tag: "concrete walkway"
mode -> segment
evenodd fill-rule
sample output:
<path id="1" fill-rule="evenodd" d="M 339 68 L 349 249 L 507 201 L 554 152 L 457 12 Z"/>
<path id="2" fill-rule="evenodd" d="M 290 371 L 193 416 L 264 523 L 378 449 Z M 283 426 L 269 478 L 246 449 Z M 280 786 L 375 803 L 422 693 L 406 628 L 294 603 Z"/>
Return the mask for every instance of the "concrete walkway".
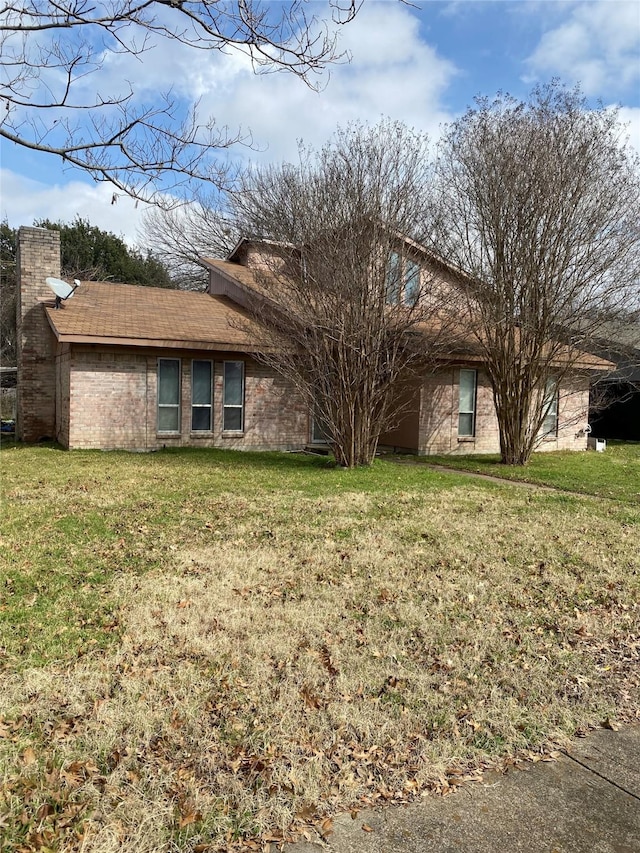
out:
<path id="1" fill-rule="evenodd" d="M 556 762 L 523 765 L 523 769 L 487 776 L 483 782 L 469 784 L 447 798 L 429 797 L 411 806 L 359 812 L 355 820 L 348 814 L 337 816 L 333 831 L 325 845 L 303 842 L 287 846 L 287 853 L 430 853 L 640 853 L 640 727 L 635 726 L 616 732 L 602 729 L 574 743 L 573 747 Z"/>
<path id="2" fill-rule="evenodd" d="M 451 473 L 460 474 L 472 478 L 493 482 L 502 485 L 506 484 L 511 485 L 516 485 L 534 490 L 547 491 L 551 492 L 559 490 L 555 487 L 504 477 L 478 472 L 474 472 L 462 469 L 439 464 L 423 463 L 415 463 L 422 464 L 431 470 L 443 473 Z M 573 492 L 568 492 L 571 494 L 577 494 L 582 497 L 585 494 Z"/>

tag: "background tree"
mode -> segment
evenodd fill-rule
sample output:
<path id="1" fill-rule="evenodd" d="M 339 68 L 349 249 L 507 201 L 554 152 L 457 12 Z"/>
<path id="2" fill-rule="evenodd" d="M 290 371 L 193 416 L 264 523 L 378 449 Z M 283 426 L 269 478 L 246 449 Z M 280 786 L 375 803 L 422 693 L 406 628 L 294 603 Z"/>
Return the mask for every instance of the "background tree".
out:
<path id="1" fill-rule="evenodd" d="M 578 90 L 569 91 L 555 83 L 535 89 L 526 103 L 501 94 L 492 102 L 482 99 L 446 131 L 441 143 L 436 168 L 438 182 L 436 227 L 433 236 L 436 250 L 470 275 L 465 319 L 486 360 L 498 416 L 502 462 L 525 465 L 540 438 L 541 429 L 558 387 L 603 334 L 603 326 L 638 303 L 640 296 L 640 226 L 638 161 L 627 145 L 615 109 L 590 109 Z"/>
<path id="2" fill-rule="evenodd" d="M 145 54 L 164 42 L 178 43 L 193 50 L 195 63 L 203 51 L 236 49 L 249 55 L 255 72 L 285 69 L 309 82 L 326 64 L 341 58 L 336 49 L 336 26 L 354 18 L 359 4 L 352 0 L 331 0 L 332 21 L 323 21 L 307 15 L 307 0 L 274 4 L 260 0 L 177 2 L 173 0 L 111 0 L 97 3 L 86 0 L 18 0 L 0 5 L 0 97 L 2 101 L 0 137 L 36 151 L 58 155 L 65 163 L 88 172 L 95 180 L 112 182 L 117 188 L 137 198 L 155 201 L 166 199 L 166 193 L 186 193 L 191 184 L 201 179 L 220 185 L 226 182 L 227 166 L 213 156 L 237 142 L 250 143 L 250 137 L 232 133 L 213 118 L 201 121 L 194 106 L 170 92 L 159 93 L 153 104 L 139 103 L 130 82 L 117 91 L 91 90 L 91 75 L 100 76 L 106 54 L 127 54 L 144 60 Z"/>
<path id="3" fill-rule="evenodd" d="M 17 343 L 16 336 L 16 265 L 17 233 L 15 229 L 10 228 L 6 221 L 1 221 L 0 226 L 0 365 L 5 366 L 16 366 Z"/>
<path id="4" fill-rule="evenodd" d="M 395 426 L 406 412 L 403 393 L 419 373 L 448 351 L 447 321 L 439 312 L 440 299 L 434 298 L 439 283 L 426 269 L 419 276 L 417 264 L 425 260 L 419 248 L 403 241 L 401 235 L 418 236 L 424 227 L 429 198 L 428 139 L 392 121 L 371 128 L 357 125 L 336 132 L 335 139 L 317 152 L 301 147 L 299 164 L 250 171 L 232 204 L 238 234 L 268 236 L 265 270 L 258 280 L 264 296 L 251 306 L 262 359 L 291 381 L 307 401 L 328 434 L 338 464 L 348 467 L 371 464 L 382 432 Z"/>
<path id="5" fill-rule="evenodd" d="M 69 279 L 110 281 L 160 287 L 174 287 L 165 266 L 147 250 L 131 249 L 117 236 L 93 226 L 78 216 L 72 223 L 53 223 L 47 220 L 37 220 L 34 225 L 60 231 L 62 276 Z M 5 220 L 0 225 L 0 247 L 1 271 L 0 280 L 1 364 L 9 366 L 16 366 L 16 294 L 17 287 L 16 270 L 17 229 L 10 228 Z"/>
<path id="6" fill-rule="evenodd" d="M 129 248 L 122 238 L 91 225 L 88 221 L 78 216 L 70 223 L 54 222 L 47 220 L 36 220 L 35 226 L 59 231 L 61 246 L 61 264 L 62 274 L 66 277 L 84 280 L 124 282 L 126 283 L 168 288 L 174 285 L 164 264 L 154 257 L 150 249 Z"/>
<path id="7" fill-rule="evenodd" d="M 150 208 L 144 213 L 139 233 L 141 241 L 169 271 L 172 281 L 177 288 L 185 290 L 205 290 L 209 275 L 200 259 L 225 257 L 232 249 L 239 238 L 236 225 L 231 218 L 219 209 L 219 200 L 210 195 L 206 196 L 199 192 L 190 203 L 174 209 Z"/>

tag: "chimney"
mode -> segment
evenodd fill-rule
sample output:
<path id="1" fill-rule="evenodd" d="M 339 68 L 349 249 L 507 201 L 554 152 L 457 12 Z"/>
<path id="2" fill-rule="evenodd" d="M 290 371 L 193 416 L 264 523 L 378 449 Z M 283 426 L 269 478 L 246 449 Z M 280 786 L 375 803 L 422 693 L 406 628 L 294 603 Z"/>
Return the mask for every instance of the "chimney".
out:
<path id="1" fill-rule="evenodd" d="M 45 279 L 50 276 L 60 277 L 60 235 L 58 231 L 32 227 L 20 227 L 18 237 L 17 265 L 18 283 L 17 316 L 17 400 L 16 437 L 25 442 L 34 442 L 44 439 L 52 439 L 55 435 L 55 363 L 56 341 L 39 297 L 52 297 Z"/>

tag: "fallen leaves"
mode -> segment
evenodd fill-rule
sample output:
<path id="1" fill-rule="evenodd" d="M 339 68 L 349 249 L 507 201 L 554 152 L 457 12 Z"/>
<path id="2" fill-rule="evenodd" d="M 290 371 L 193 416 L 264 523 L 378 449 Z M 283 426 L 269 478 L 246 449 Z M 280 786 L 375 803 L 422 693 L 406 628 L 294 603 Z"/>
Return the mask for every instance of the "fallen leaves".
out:
<path id="1" fill-rule="evenodd" d="M 10 769 L 0 798 L 19 843 L 63 848 L 66 853 L 93 849 L 87 825 L 112 833 L 119 850 L 135 851 L 136 814 L 151 813 L 165 842 L 205 853 L 278 850 L 284 841 L 330 837 L 333 815 L 350 809 L 357 831 L 374 832 L 376 821 L 364 822 L 365 809 L 408 803 L 428 794 L 447 796 L 491 770 L 558 758 L 557 739 L 601 721 L 613 728 L 637 712 L 640 648 L 634 551 L 629 550 L 624 570 L 598 564 L 598 551 L 572 545 L 572 518 L 563 518 L 561 536 L 547 536 L 558 506 L 505 517 L 502 498 L 477 513 L 478 498 L 426 495 L 341 495 L 334 503 L 272 490 L 269 499 L 201 494 L 185 523 L 197 541 L 184 544 L 185 528 L 166 528 L 175 549 L 146 575 L 119 578 L 122 607 L 98 618 L 86 609 L 60 628 L 63 644 L 73 629 L 109 631 L 114 642 L 105 652 L 93 650 L 66 672 L 41 667 L 30 691 L 13 685 L 13 714 L 29 713 L 29 719 L 0 720 L 0 757 Z M 120 563 L 131 558 L 130 533 L 110 545 L 109 556 Z M 149 531 L 139 545 L 149 550 L 157 531 L 144 512 L 131 529 L 144 522 Z M 585 509 L 580 525 L 605 525 Z M 349 530 L 348 548 L 334 533 Z M 321 525 L 313 527 L 321 504 Z"/>

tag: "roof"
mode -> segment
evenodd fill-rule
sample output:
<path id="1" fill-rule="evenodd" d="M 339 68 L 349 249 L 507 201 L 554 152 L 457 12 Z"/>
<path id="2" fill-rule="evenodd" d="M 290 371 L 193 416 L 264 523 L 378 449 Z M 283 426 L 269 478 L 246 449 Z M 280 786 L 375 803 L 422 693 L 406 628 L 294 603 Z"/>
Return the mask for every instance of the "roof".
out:
<path id="1" fill-rule="evenodd" d="M 82 282 L 71 298 L 63 302 L 59 309 L 55 309 L 51 301 L 45 302 L 45 310 L 52 328 L 59 342 L 105 344 L 205 350 L 254 351 L 261 336 L 251 333 L 251 321 L 247 312 L 226 296 L 106 282 Z M 207 266 L 218 271 L 247 289 L 263 296 L 268 295 L 261 275 L 256 276 L 255 271 L 236 262 L 212 259 L 206 259 Z M 574 366 L 589 370 L 611 370 L 615 365 L 592 354 L 579 353 Z M 474 361 L 480 359 L 476 347 L 468 340 L 458 342 L 456 357 Z"/>
<path id="2" fill-rule="evenodd" d="M 216 270 L 245 288 L 262 296 L 270 296 L 269 292 L 265 286 L 266 274 L 266 270 L 260 270 L 242 265 L 235 261 L 205 258 L 199 259 L 210 269 Z"/>
<path id="3" fill-rule="evenodd" d="M 50 324 L 58 340 L 62 342 L 94 343 L 216 350 L 251 349 L 252 337 L 249 333 L 249 322 L 246 312 L 225 297 L 199 293 L 133 285 L 99 282 L 82 282 L 72 297 L 63 303 L 60 309 L 45 307 Z"/>

